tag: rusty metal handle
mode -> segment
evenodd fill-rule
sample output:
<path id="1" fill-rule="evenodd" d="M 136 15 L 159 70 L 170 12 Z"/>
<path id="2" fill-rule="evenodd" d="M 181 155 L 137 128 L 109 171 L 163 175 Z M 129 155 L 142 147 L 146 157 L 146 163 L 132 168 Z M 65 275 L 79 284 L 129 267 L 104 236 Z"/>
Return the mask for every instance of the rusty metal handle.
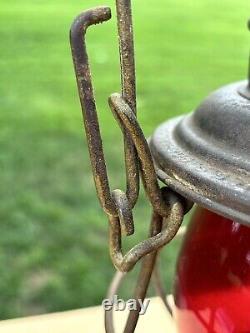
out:
<path id="1" fill-rule="evenodd" d="M 177 200 L 173 201 L 173 197 L 177 198 L 170 189 L 164 188 L 162 190 L 166 202 L 166 206 L 170 207 L 170 213 L 167 219 L 164 218 L 156 212 L 154 213 L 161 217 L 163 225 L 161 230 L 157 232 L 152 236 L 136 245 L 129 251 L 125 254 L 124 256 L 122 252 L 121 229 L 119 221 L 119 218 L 113 217 L 109 218 L 110 223 L 109 242 L 110 254 L 113 262 L 115 266 L 118 270 L 122 272 L 126 272 L 130 271 L 139 260 L 143 257 L 152 252 L 156 251 L 165 245 L 174 238 L 182 222 L 184 214 L 183 201 Z M 152 224 L 152 228 L 155 228 L 154 224 Z"/>
<path id="2" fill-rule="evenodd" d="M 104 155 L 90 70 L 86 48 L 85 36 L 89 26 L 107 21 L 111 18 L 111 12 L 109 7 L 99 7 L 86 11 L 78 16 L 73 23 L 70 32 L 70 39 L 73 59 L 88 146 L 97 194 L 103 209 L 108 216 L 109 222 L 109 245 L 112 262 L 117 269 L 123 272 L 129 272 L 141 258 L 142 266 L 134 294 L 135 299 L 140 298 L 144 300 L 155 264 L 158 250 L 172 240 L 176 234 L 182 222 L 184 215 L 192 206 L 183 198 L 165 187 L 161 189 L 158 183 L 153 161 L 147 141 L 136 118 L 136 101 L 135 70 L 131 5 L 130 0 L 116 0 L 117 15 L 120 49 L 122 94 L 112 94 L 109 99 L 109 105 L 124 135 L 126 174 L 126 193 L 120 190 L 110 190 L 109 182 Z M 149 238 L 136 245 L 124 255 L 122 249 L 122 233 L 128 236 L 134 233 L 134 225 L 132 209 L 137 201 L 139 190 L 139 164 L 143 184 L 153 209 L 149 235 Z M 130 312 L 124 332 L 132 333 L 136 326 L 140 310 Z M 112 315 L 106 314 L 106 333 L 114 332 L 112 320 Z"/>
<path id="3" fill-rule="evenodd" d="M 152 158 L 147 141 L 139 124 L 132 110 L 122 97 L 120 94 L 112 94 L 109 99 L 109 104 L 111 109 L 123 132 L 127 132 L 136 148 L 137 153 L 141 163 L 141 170 L 143 183 L 147 194 L 154 210 L 164 217 L 168 216 L 170 211 L 168 206 L 163 199 L 162 195 L 157 179 Z"/>
<path id="4" fill-rule="evenodd" d="M 83 115 L 85 129 L 94 179 L 98 197 L 104 210 L 108 214 L 117 215 L 115 206 L 111 195 L 103 150 L 95 101 L 94 96 L 90 70 L 86 48 L 85 38 L 86 32 L 89 26 L 107 21 L 111 18 L 111 10 L 107 7 L 99 7 L 85 11 L 79 15 L 74 21 L 71 27 L 70 34 L 70 40 L 74 65 L 78 87 L 79 94 Z"/>
<path id="5" fill-rule="evenodd" d="M 86 135 L 96 189 L 103 210 L 109 215 L 118 216 L 117 207 L 113 199 L 113 194 L 111 193 L 102 143 L 92 82 L 90 69 L 86 47 L 85 37 L 87 30 L 91 25 L 101 23 L 111 18 L 111 11 L 109 7 L 98 7 L 86 11 L 79 15 L 74 21 L 71 27 L 70 34 L 70 38 L 72 54 L 74 64 L 83 116 Z M 129 137 L 124 133 L 126 172 L 127 187 L 126 192 L 128 206 L 127 204 L 126 212 L 133 208 L 137 200 L 139 191 L 139 178 L 138 163 L 135 149 Z M 131 42 L 128 49 L 124 48 L 125 43 L 121 36 L 121 49 L 124 54 L 122 58 L 122 82 L 124 95 L 130 103 L 135 113 L 135 92 L 132 88 L 134 81 L 133 42 Z M 133 229 L 131 219 L 125 220 L 124 230 L 130 229 L 127 234 L 131 234 Z M 121 24 L 122 27 L 127 25 L 131 27 L 131 15 L 130 20 L 126 19 Z M 133 35 L 131 30 L 130 36 Z M 124 215 L 132 215 L 127 213 Z M 120 26 L 120 19 L 118 25 Z"/>
<path id="6" fill-rule="evenodd" d="M 164 239 L 162 246 L 168 243 L 176 234 L 182 222 L 185 210 L 183 203 L 183 198 L 166 188 L 162 188 L 163 198 L 167 201 L 171 208 L 171 213 L 168 219 L 165 219 L 157 213 L 153 212 L 151 220 L 150 230 L 149 234 L 151 239 L 158 237 Z M 142 251 L 145 251 L 142 262 L 141 268 L 134 293 L 134 299 L 139 299 L 144 301 L 150 281 L 156 262 L 158 251 L 161 246 L 153 248 L 155 250 L 147 252 L 147 245 L 151 246 L 151 244 L 142 243 Z M 140 309 L 138 306 L 137 310 L 130 311 L 124 330 L 124 333 L 133 333 L 137 324 L 139 316 Z M 124 277 L 126 276 L 125 273 L 117 273 L 109 289 L 107 297 L 110 299 L 115 295 Z M 107 333 L 114 333 L 113 316 L 112 310 L 105 312 L 105 325 Z M 134 265 L 134 261 L 138 259 L 137 255 L 133 255 L 131 261 L 129 262 L 124 259 L 126 255 L 121 262 L 122 254 L 119 252 L 118 258 L 119 264 L 123 263 L 125 271 L 130 268 L 129 264 Z M 170 313 L 170 308 L 167 303 L 163 301 L 167 309 Z M 162 294 L 161 296 L 163 300 Z"/>
<path id="7" fill-rule="evenodd" d="M 86 48 L 85 36 L 89 26 L 109 20 L 111 17 L 111 11 L 109 7 L 98 7 L 84 12 L 75 19 L 71 27 L 70 34 L 70 39 L 73 59 L 77 81 L 79 94 L 82 110 L 86 135 L 92 168 L 93 176 L 95 183 L 97 194 L 103 209 L 109 216 L 119 217 L 122 227 L 127 236 L 133 234 L 134 230 L 132 213 L 131 209 L 134 206 L 138 196 L 139 186 L 138 165 L 135 150 L 130 138 L 125 139 L 125 144 L 127 175 L 127 190 L 126 194 L 122 191 L 116 190 L 111 193 L 107 172 L 100 131 L 95 100 L 94 95 L 89 63 Z M 124 79 L 124 85 L 127 86 L 127 79 Z"/>

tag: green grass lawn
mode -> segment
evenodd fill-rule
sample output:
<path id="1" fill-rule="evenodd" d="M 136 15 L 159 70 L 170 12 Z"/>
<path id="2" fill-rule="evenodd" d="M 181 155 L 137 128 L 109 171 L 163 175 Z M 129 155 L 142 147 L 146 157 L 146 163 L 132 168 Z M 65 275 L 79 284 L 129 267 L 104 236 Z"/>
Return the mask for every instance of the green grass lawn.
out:
<path id="1" fill-rule="evenodd" d="M 107 221 L 97 201 L 91 174 L 75 81 L 68 38 L 70 24 L 75 16 L 84 9 L 103 4 L 111 5 L 114 17 L 110 22 L 91 28 L 88 34 L 88 47 L 91 63 L 101 124 L 112 187 L 124 187 L 122 137 L 107 105 L 107 98 L 109 94 L 120 90 L 119 63 L 114 6 L 114 0 L 59 1 L 39 0 L 10 0 L 1 3 L 0 22 L 1 51 L 0 56 L 0 97 L 1 101 L 0 124 L 0 197 L 0 319 L 46 312 L 76 308 L 100 303 L 114 271 L 108 255 L 107 240 Z M 133 4 L 135 26 L 138 85 L 138 117 L 146 135 L 150 135 L 155 127 L 165 119 L 191 110 L 212 90 L 228 82 L 245 78 L 249 43 L 246 21 L 250 12 L 250 0 L 158 0 L 134 0 Z M 129 247 L 147 234 L 149 210 L 147 202 L 142 197 L 136 211 L 136 235 L 126 242 Z M 175 259 L 179 244 L 175 242 L 164 253 L 162 264 L 167 287 L 171 288 Z M 129 295 L 135 274 L 125 284 L 122 294 Z"/>

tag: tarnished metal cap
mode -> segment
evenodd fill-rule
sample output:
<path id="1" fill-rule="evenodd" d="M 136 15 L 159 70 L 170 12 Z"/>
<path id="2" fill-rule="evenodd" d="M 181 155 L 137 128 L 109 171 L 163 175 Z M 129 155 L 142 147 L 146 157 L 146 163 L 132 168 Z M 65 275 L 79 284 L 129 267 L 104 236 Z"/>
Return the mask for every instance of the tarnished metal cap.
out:
<path id="1" fill-rule="evenodd" d="M 211 94 L 198 108 L 195 112 L 188 115 L 175 118 L 159 126 L 151 137 L 150 146 L 159 178 L 173 189 L 194 202 L 206 208 L 238 222 L 250 225 L 250 89 L 249 82 L 243 81 L 225 86 Z"/>

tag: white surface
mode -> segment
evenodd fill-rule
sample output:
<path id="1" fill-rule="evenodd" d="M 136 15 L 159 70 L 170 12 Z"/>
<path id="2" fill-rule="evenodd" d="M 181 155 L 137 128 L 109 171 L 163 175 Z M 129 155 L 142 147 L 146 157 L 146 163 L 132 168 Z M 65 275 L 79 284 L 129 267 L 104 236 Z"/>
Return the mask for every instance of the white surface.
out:
<path id="1" fill-rule="evenodd" d="M 105 333 L 104 326 L 104 314 L 102 306 L 88 308 L 64 312 L 10 320 L 0 321 L 0 333 Z M 151 332 L 158 333 L 176 333 L 173 322 L 159 298 L 156 297 L 151 299 L 146 314 L 141 316 L 135 332 L 138 333 L 147 333 Z M 126 320 L 127 312 L 114 312 L 116 332 L 121 333 Z"/>

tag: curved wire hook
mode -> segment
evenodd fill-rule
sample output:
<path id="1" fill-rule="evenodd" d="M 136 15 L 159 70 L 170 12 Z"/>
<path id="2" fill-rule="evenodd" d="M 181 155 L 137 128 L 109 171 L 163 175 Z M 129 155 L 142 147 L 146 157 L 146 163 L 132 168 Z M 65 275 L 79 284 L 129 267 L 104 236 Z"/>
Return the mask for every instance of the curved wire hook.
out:
<path id="1" fill-rule="evenodd" d="M 163 220 L 163 226 L 162 231 L 155 233 L 154 230 L 149 233 L 154 235 L 136 245 L 124 255 L 122 252 L 122 244 L 121 227 L 119 218 L 111 216 L 109 218 L 110 225 L 109 228 L 109 244 L 110 254 L 113 264 L 119 271 L 124 272 L 130 271 L 141 258 L 150 253 L 156 251 L 168 243 L 176 234 L 183 220 L 184 212 L 183 200 L 177 199 L 177 195 L 173 193 L 170 189 L 164 188 L 162 190 L 165 202 L 167 207 L 170 207 L 170 212 L 167 220 L 155 212 L 153 213 Z M 154 224 L 152 224 L 152 228 L 155 228 Z"/>
<path id="2" fill-rule="evenodd" d="M 186 202 L 183 198 L 170 190 L 166 188 L 162 188 L 162 194 L 164 198 L 168 203 L 171 208 L 171 213 L 168 219 L 163 219 L 158 213 L 154 212 L 151 219 L 150 236 L 149 241 L 158 238 L 156 237 L 162 238 L 162 246 L 173 239 L 180 227 L 184 214 Z M 161 246 L 153 248 L 155 249 L 149 253 L 148 252 L 144 242 L 142 242 L 131 250 L 130 249 L 131 257 L 133 250 L 135 255 L 134 258 L 138 261 L 137 253 L 138 247 L 141 252 L 144 250 L 143 259 L 141 269 L 137 280 L 137 284 L 134 293 L 133 299 L 144 301 L 157 257 L 158 251 Z M 120 252 L 118 256 L 119 263 L 116 264 L 122 265 L 123 272 L 117 272 L 108 291 L 108 298 L 111 299 L 116 294 L 121 283 L 126 274 L 124 270 L 132 268 L 135 262 L 126 260 L 126 254 L 123 258 Z M 124 332 L 129 333 L 134 332 L 139 316 L 140 309 L 139 304 L 137 310 L 130 311 L 124 330 Z M 107 333 L 115 333 L 113 321 L 113 314 L 112 309 L 105 312 L 105 327 Z M 117 243 L 122 242 L 118 238 Z"/>
<path id="3" fill-rule="evenodd" d="M 158 183 L 153 161 L 149 147 L 142 130 L 133 112 L 129 106 L 122 97 L 121 95 L 116 93 L 111 95 L 109 99 L 109 105 L 123 132 L 128 132 L 136 148 L 138 156 L 140 160 L 141 166 L 142 177 L 145 190 L 153 207 L 153 210 L 163 217 L 167 217 L 169 213 L 169 208 L 164 200 Z"/>
<path id="4" fill-rule="evenodd" d="M 85 128 L 88 146 L 91 162 L 93 175 L 97 193 L 103 209 L 108 214 L 117 215 L 115 206 L 111 195 L 105 161 L 102 144 L 95 101 L 94 96 L 90 70 L 86 48 L 85 38 L 86 32 L 89 26 L 107 21 L 111 18 L 111 11 L 109 7 L 98 7 L 86 11 L 77 16 L 71 27 L 70 34 L 70 39 L 72 54 L 80 99 L 84 121 Z"/>
<path id="5" fill-rule="evenodd" d="M 83 116 L 85 129 L 95 185 L 99 200 L 104 211 L 109 215 L 118 216 L 115 203 L 114 203 L 110 189 L 102 143 L 98 120 L 96 105 L 94 96 L 93 87 L 91 80 L 91 75 L 86 48 L 85 36 L 89 26 L 107 21 L 111 18 L 111 11 L 109 7 L 99 7 L 85 11 L 77 16 L 71 27 L 70 34 L 70 39 L 72 54 Z M 137 156 L 130 138 L 124 133 L 125 143 L 125 152 L 126 172 L 127 188 L 126 193 L 131 210 L 137 201 L 139 190 L 139 182 Z M 130 55 L 126 63 L 122 68 L 123 88 L 129 100 L 135 100 L 134 93 L 129 94 L 130 90 L 124 89 L 129 86 L 128 82 L 130 78 L 126 75 L 128 67 L 133 73 L 133 42 Z M 132 25 L 131 16 L 129 16 L 125 23 L 129 20 Z M 122 49 L 122 54 L 124 53 L 124 49 Z M 133 40 L 131 36 L 130 33 L 130 39 Z"/>

